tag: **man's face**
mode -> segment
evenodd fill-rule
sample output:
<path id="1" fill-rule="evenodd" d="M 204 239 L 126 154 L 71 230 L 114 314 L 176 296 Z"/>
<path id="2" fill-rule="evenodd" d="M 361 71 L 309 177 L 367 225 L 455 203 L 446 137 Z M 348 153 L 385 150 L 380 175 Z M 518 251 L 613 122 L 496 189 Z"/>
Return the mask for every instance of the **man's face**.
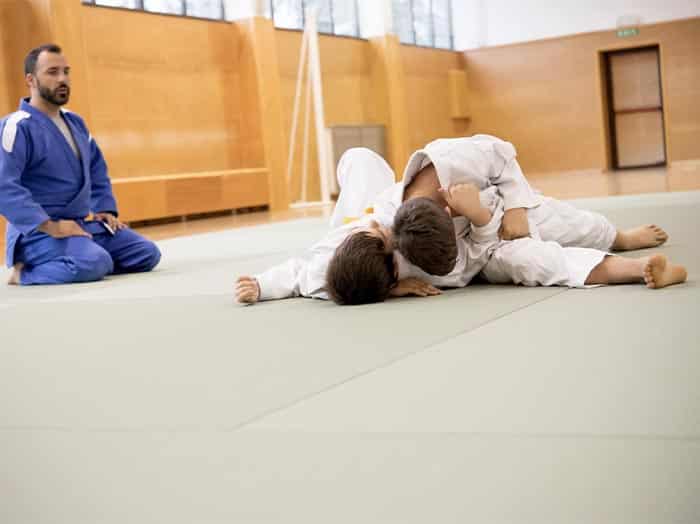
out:
<path id="1" fill-rule="evenodd" d="M 38 58 L 34 73 L 26 76 L 33 94 L 36 93 L 47 102 L 54 105 L 59 106 L 66 104 L 69 100 L 70 96 L 70 69 L 64 56 L 60 54 L 43 51 Z"/>
<path id="2" fill-rule="evenodd" d="M 355 232 L 359 232 L 361 231 L 366 233 L 370 236 L 378 238 L 383 241 L 385 253 L 390 254 L 393 250 L 393 235 L 391 229 L 378 223 L 377 221 L 373 220 L 366 226 L 356 229 Z"/>

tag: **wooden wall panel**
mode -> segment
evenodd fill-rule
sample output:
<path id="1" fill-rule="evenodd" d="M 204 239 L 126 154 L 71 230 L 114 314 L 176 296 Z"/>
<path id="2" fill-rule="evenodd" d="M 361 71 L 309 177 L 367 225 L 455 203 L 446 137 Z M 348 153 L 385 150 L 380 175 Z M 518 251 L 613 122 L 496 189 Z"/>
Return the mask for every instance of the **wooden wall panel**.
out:
<path id="1" fill-rule="evenodd" d="M 521 163 L 526 171 L 539 172 L 608 167 L 605 139 L 605 114 L 602 101 L 599 54 L 604 51 L 658 44 L 660 49 L 668 160 L 675 161 L 698 158 L 697 145 L 700 139 L 700 62 L 696 57 L 700 48 L 700 17 L 685 20 L 642 26 L 637 37 L 619 39 L 613 30 L 519 44 L 468 51 L 464 53 L 469 78 L 471 117 L 468 134 L 489 133 L 508 139 L 516 145 Z"/>
<path id="2" fill-rule="evenodd" d="M 83 7 L 83 13 L 88 69 L 88 94 L 92 116 L 91 130 L 101 146 L 110 166 L 112 176 L 118 178 L 242 168 L 241 153 L 237 143 L 240 123 L 240 81 L 236 33 L 229 24 L 117 10 Z"/>
<path id="3" fill-rule="evenodd" d="M 49 0 L 0 0 L 0 115 L 16 110 L 20 98 L 28 95 L 28 90 L 24 81 L 23 62 L 26 55 L 30 49 L 51 40 L 51 35 L 49 25 L 48 4 Z"/>
<path id="4" fill-rule="evenodd" d="M 401 46 L 401 52 L 406 84 L 406 92 L 408 123 L 411 150 L 418 149 L 438 137 L 456 137 L 464 133 L 464 120 L 452 119 L 450 102 L 451 98 L 449 74 L 451 70 L 461 69 L 462 63 L 458 53 L 410 46 Z"/>
<path id="5" fill-rule="evenodd" d="M 289 204 L 289 193 L 286 178 L 286 161 L 283 152 L 287 143 L 286 133 L 283 124 L 283 101 L 278 58 L 274 28 L 271 20 L 263 18 L 253 18 L 237 24 L 242 45 L 240 57 L 240 66 L 245 87 L 244 117 L 246 122 L 258 127 L 262 141 L 262 150 L 268 171 L 270 206 L 272 210 L 288 209 Z"/>

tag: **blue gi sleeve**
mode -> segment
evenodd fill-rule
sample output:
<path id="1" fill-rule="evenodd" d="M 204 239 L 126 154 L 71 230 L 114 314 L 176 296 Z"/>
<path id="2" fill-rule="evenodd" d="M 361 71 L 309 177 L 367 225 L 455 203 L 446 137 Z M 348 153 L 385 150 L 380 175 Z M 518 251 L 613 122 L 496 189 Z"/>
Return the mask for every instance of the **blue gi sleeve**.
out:
<path id="1" fill-rule="evenodd" d="M 0 213 L 23 234 L 28 234 L 34 231 L 43 223 L 51 219 L 43 208 L 34 200 L 30 191 L 22 185 L 21 178 L 29 162 L 32 145 L 26 128 L 16 123 L 9 123 L 17 127 L 11 130 L 12 140 L 4 141 L 0 150 Z M 9 122 L 6 122 L 2 129 L 3 138 L 11 133 L 5 129 Z"/>
<path id="2" fill-rule="evenodd" d="M 91 208 L 93 212 L 107 212 L 117 216 L 118 214 L 116 201 L 113 195 L 111 183 L 108 174 L 107 166 L 101 151 L 95 140 L 91 137 L 89 142 L 90 152 L 91 195 Z"/>

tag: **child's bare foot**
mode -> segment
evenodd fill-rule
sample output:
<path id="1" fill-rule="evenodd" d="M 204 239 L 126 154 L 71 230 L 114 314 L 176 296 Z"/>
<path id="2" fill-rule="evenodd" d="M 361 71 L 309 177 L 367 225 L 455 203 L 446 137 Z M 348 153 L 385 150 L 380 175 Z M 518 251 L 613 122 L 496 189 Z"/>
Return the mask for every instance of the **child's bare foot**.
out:
<path id="1" fill-rule="evenodd" d="M 665 255 L 658 254 L 649 258 L 644 270 L 644 280 L 648 288 L 656 289 L 684 282 L 687 278 L 687 271 L 683 266 L 671 264 Z"/>
<path id="2" fill-rule="evenodd" d="M 8 285 L 19 285 L 20 283 L 21 271 L 24 266 L 24 264 L 19 263 L 14 265 L 13 270 L 7 282 Z"/>
<path id="3" fill-rule="evenodd" d="M 617 250 L 622 251 L 656 247 L 666 242 L 668 238 L 667 233 L 661 228 L 655 225 L 647 225 L 624 231 L 619 231 L 613 245 L 613 250 Z"/>

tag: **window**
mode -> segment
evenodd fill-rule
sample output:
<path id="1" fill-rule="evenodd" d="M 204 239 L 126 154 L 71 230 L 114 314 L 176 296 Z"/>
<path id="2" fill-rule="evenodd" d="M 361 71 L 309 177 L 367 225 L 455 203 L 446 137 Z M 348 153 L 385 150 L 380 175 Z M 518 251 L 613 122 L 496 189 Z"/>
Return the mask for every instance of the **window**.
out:
<path id="1" fill-rule="evenodd" d="M 218 20 L 224 20 L 224 0 L 83 0 L 83 3 L 100 6 L 115 7 L 153 12 Z"/>
<path id="2" fill-rule="evenodd" d="M 392 0 L 393 22 L 394 30 L 402 43 L 446 49 L 453 49 L 453 38 L 451 24 L 451 0 Z"/>
<path id="3" fill-rule="evenodd" d="M 269 4 L 266 8 L 266 15 L 272 18 L 276 27 L 288 29 L 304 29 L 305 9 L 312 7 L 317 8 L 317 20 L 319 32 L 329 34 L 356 37 L 360 37 L 358 6 L 358 0 L 269 0 Z"/>

